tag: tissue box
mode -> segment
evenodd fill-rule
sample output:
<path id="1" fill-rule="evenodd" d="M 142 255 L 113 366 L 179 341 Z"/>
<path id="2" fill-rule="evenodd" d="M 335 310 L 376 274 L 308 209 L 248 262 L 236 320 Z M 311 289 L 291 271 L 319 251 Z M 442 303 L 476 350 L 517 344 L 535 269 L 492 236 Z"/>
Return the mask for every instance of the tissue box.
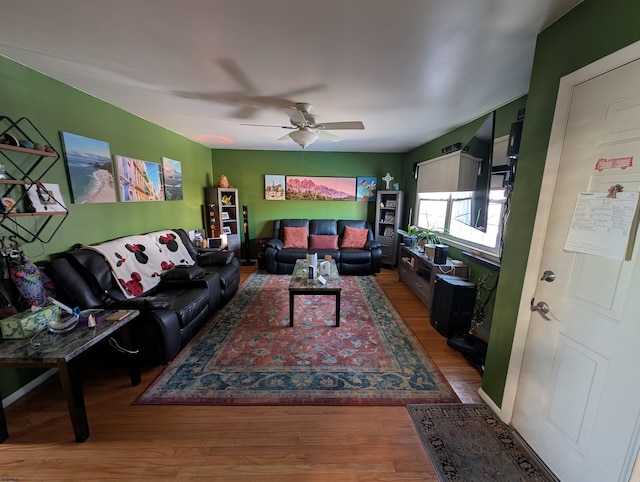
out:
<path id="1" fill-rule="evenodd" d="M 60 318 L 61 309 L 56 305 L 48 305 L 43 307 L 37 312 L 26 311 L 18 313 L 7 318 L 0 320 L 0 330 L 3 338 L 8 339 L 17 339 L 30 337 L 37 333 L 40 329 L 45 328 L 50 320 L 56 320 Z"/>

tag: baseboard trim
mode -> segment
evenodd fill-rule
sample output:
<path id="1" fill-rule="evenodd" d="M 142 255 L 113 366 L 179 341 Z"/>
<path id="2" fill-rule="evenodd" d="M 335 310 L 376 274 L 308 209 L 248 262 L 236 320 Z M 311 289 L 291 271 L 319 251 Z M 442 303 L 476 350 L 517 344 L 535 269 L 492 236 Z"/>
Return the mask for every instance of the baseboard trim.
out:
<path id="1" fill-rule="evenodd" d="M 51 368 L 25 385 L 8 396 L 2 400 L 2 406 L 7 407 L 22 397 L 53 376 L 58 372 L 58 368 Z"/>
<path id="2" fill-rule="evenodd" d="M 502 411 L 493 401 L 483 390 L 482 388 L 478 388 L 478 394 L 482 399 L 491 409 L 491 410 L 495 412 L 504 423 L 509 424 L 511 420 L 505 420 Z"/>

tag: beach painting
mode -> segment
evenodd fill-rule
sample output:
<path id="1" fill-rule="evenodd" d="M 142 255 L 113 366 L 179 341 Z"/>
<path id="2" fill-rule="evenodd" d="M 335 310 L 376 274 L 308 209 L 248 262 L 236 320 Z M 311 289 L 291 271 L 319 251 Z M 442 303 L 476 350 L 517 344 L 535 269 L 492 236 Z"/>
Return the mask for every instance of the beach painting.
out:
<path id="1" fill-rule="evenodd" d="M 69 180 L 71 186 L 72 202 L 78 204 L 116 202 L 116 197 L 112 163 L 109 143 L 91 138 L 65 132 L 61 132 L 62 141 Z"/>
<path id="2" fill-rule="evenodd" d="M 183 199 L 182 178 L 182 171 L 181 162 L 170 158 L 162 157 L 163 165 L 163 174 L 165 194 L 165 200 L 170 201 Z"/>
<path id="3" fill-rule="evenodd" d="M 114 156 L 117 174 L 119 199 L 123 202 L 142 201 L 157 201 L 164 200 L 164 189 L 161 177 L 161 168 L 160 164 L 118 155 Z"/>

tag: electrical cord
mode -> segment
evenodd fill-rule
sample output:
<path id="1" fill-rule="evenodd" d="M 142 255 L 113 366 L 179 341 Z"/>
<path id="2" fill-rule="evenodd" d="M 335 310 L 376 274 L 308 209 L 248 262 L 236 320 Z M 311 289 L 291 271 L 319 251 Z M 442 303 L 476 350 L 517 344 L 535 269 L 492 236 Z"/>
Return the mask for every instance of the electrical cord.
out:
<path id="1" fill-rule="evenodd" d="M 109 343 L 113 348 L 121 353 L 127 354 L 130 355 L 136 355 L 140 352 L 139 351 L 138 349 L 134 350 L 130 350 L 123 347 L 112 337 L 109 338 Z"/>

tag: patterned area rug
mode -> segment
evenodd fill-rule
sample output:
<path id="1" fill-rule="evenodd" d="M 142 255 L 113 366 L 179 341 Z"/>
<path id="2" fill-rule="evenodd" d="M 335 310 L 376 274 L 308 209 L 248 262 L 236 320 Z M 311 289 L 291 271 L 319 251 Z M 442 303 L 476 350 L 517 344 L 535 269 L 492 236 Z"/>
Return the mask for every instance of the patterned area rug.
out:
<path id="1" fill-rule="evenodd" d="M 464 404 L 437 404 L 433 405 L 409 405 L 408 409 L 440 481 L 481 482 L 487 481 L 532 482 L 558 482 L 555 478 L 513 430 L 497 418 L 490 408 L 484 405 Z"/>
<path id="2" fill-rule="evenodd" d="M 297 295 L 294 327 L 289 327 L 289 311 L 288 286 L 291 276 L 258 274 L 249 277 L 232 300 L 212 319 L 151 385 L 136 403 L 147 404 L 219 404 L 234 405 L 265 404 L 404 405 L 410 403 L 459 402 L 458 398 L 381 289 L 373 276 L 346 276 L 342 278 L 341 316 L 340 327 L 335 328 L 335 296 Z"/>

